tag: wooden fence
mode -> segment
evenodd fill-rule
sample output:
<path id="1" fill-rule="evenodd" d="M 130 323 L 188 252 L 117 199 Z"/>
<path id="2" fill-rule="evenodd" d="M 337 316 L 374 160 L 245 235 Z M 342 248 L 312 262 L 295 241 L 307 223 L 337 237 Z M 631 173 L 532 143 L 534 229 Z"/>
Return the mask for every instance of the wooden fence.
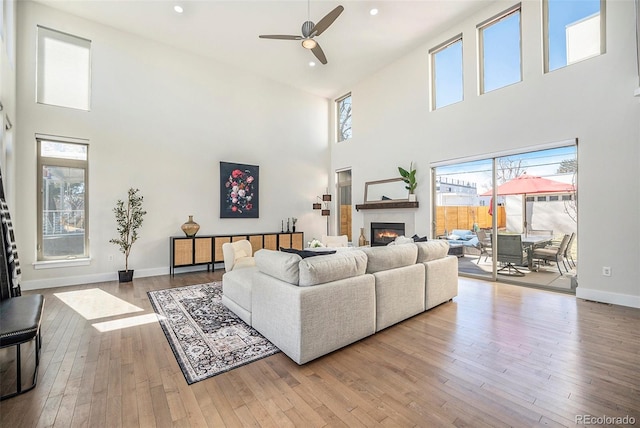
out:
<path id="1" fill-rule="evenodd" d="M 481 229 L 492 228 L 492 216 L 488 214 L 489 206 L 438 206 L 436 209 L 436 236 L 444 235 L 445 231 L 449 232 L 454 229 L 472 230 L 475 222 Z M 498 229 L 506 227 L 506 214 L 504 206 L 497 206 Z"/>

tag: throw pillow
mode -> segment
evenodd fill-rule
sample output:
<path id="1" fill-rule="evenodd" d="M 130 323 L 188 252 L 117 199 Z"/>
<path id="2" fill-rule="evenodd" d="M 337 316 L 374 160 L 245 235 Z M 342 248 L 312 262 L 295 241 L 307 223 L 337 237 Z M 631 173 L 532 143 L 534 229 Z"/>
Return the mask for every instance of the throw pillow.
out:
<path id="1" fill-rule="evenodd" d="M 336 250 L 325 250 L 321 251 L 303 250 L 299 250 L 292 248 L 288 248 L 280 247 L 280 251 L 299 255 L 303 259 L 305 258 L 322 255 L 332 254 L 336 253 Z"/>

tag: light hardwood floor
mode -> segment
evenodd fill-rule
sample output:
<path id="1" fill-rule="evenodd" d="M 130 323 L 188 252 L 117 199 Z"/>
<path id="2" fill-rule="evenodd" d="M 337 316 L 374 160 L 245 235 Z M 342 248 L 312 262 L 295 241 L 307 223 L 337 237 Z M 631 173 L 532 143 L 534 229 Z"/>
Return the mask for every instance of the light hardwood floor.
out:
<path id="1" fill-rule="evenodd" d="M 112 282 L 45 290 L 46 301 L 43 325 L 43 344 L 38 386 L 30 393 L 0 402 L 0 427 L 60 426 L 110 427 L 197 426 L 259 426 L 278 427 L 367 426 L 426 427 L 575 426 L 577 415 L 620 417 L 631 416 L 640 426 L 640 310 L 585 301 L 569 295 L 460 278 L 459 295 L 452 301 L 398 324 L 350 346 L 300 367 L 281 353 L 189 386 L 186 382 L 158 323 L 154 322 L 100 332 L 96 327 L 102 322 L 153 313 L 146 291 L 219 280 L 221 271 L 135 279 L 131 286 Z M 138 307 L 144 311 L 88 320 L 56 297 L 56 293 L 98 289 Z M 13 366 L 2 365 L 2 378 L 9 379 Z M 108 299 L 100 299 L 101 307 L 108 306 Z M 11 359 L 5 352 L 2 360 Z"/>

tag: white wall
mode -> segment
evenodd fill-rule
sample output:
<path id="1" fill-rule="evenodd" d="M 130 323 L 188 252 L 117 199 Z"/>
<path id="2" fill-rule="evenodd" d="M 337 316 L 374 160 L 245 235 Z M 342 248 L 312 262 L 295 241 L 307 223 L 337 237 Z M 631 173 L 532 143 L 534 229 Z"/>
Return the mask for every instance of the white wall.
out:
<path id="1" fill-rule="evenodd" d="M 321 235 L 326 229 L 326 220 L 311 209 L 316 195 L 322 194 L 327 186 L 329 161 L 328 132 L 328 101 L 185 52 L 51 9 L 33 2 L 19 2 L 18 17 L 19 56 L 17 160 L 17 200 L 14 217 L 23 273 L 23 289 L 116 279 L 116 270 L 123 268 L 124 259 L 109 239 L 115 237 L 115 222 L 112 209 L 117 199 L 124 198 L 129 187 L 139 187 L 148 213 L 128 262 L 138 276 L 169 273 L 169 235 L 182 235 L 180 228 L 190 214 L 202 226 L 198 234 L 261 233 L 280 231 L 281 218 L 298 217 L 297 229 L 305 232 L 305 239 Z M 89 206 L 91 262 L 89 266 L 36 270 L 32 266 L 36 256 L 36 133 L 89 139 L 90 155 L 89 175 L 90 197 Z M 92 96 L 90 112 L 35 104 L 36 25 L 41 25 L 92 40 Z M 260 219 L 219 219 L 219 164 L 220 160 L 260 165 Z M 109 255 L 115 256 L 115 261 L 108 262 Z"/>
<path id="2" fill-rule="evenodd" d="M 15 59 L 16 25 L 15 0 L 4 0 L 0 5 L 3 10 L 3 16 L 2 34 L 0 38 L 0 100 L 2 107 L 0 114 L 0 166 L 2 170 L 5 198 L 10 208 L 15 204 L 13 180 L 6 180 L 13 174 L 15 167 L 15 145 L 14 140 L 16 129 L 8 124 L 15 124 L 16 120 L 16 70 Z M 10 129 L 5 129 L 9 125 Z"/>
<path id="3" fill-rule="evenodd" d="M 538 1 L 522 2 L 523 54 L 523 82 L 479 96 L 477 86 L 476 24 L 508 8 L 512 3 L 500 1 L 485 10 L 450 28 L 447 32 L 353 87 L 343 89 L 342 94 L 351 91 L 353 107 L 353 140 L 332 146 L 332 170 L 352 166 L 354 205 L 362 202 L 365 181 L 397 177 L 397 165 L 407 165 L 413 160 L 418 170 L 417 196 L 422 206 L 416 211 L 416 231 L 419 235 L 430 234 L 430 213 L 431 183 L 429 165 L 433 162 L 526 147 L 578 138 L 579 186 L 579 286 L 576 296 L 640 308 L 640 223 L 638 215 L 640 211 L 640 99 L 633 97 L 637 82 L 634 5 L 633 0 L 607 1 L 607 52 L 603 55 L 543 75 L 541 7 Z M 429 111 L 428 49 L 461 32 L 464 39 L 464 101 L 433 112 Z M 362 213 L 353 212 L 353 235 L 364 223 Z M 601 266 L 612 266 L 612 277 L 601 276 Z"/>

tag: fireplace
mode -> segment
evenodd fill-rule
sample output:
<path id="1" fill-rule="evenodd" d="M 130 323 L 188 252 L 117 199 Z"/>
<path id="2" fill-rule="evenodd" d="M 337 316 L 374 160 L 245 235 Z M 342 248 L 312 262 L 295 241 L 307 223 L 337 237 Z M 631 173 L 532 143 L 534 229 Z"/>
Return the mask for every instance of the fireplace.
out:
<path id="1" fill-rule="evenodd" d="M 405 233 L 405 223 L 377 223 L 371 222 L 371 246 L 384 246 L 395 240 L 399 236 L 403 236 Z"/>

